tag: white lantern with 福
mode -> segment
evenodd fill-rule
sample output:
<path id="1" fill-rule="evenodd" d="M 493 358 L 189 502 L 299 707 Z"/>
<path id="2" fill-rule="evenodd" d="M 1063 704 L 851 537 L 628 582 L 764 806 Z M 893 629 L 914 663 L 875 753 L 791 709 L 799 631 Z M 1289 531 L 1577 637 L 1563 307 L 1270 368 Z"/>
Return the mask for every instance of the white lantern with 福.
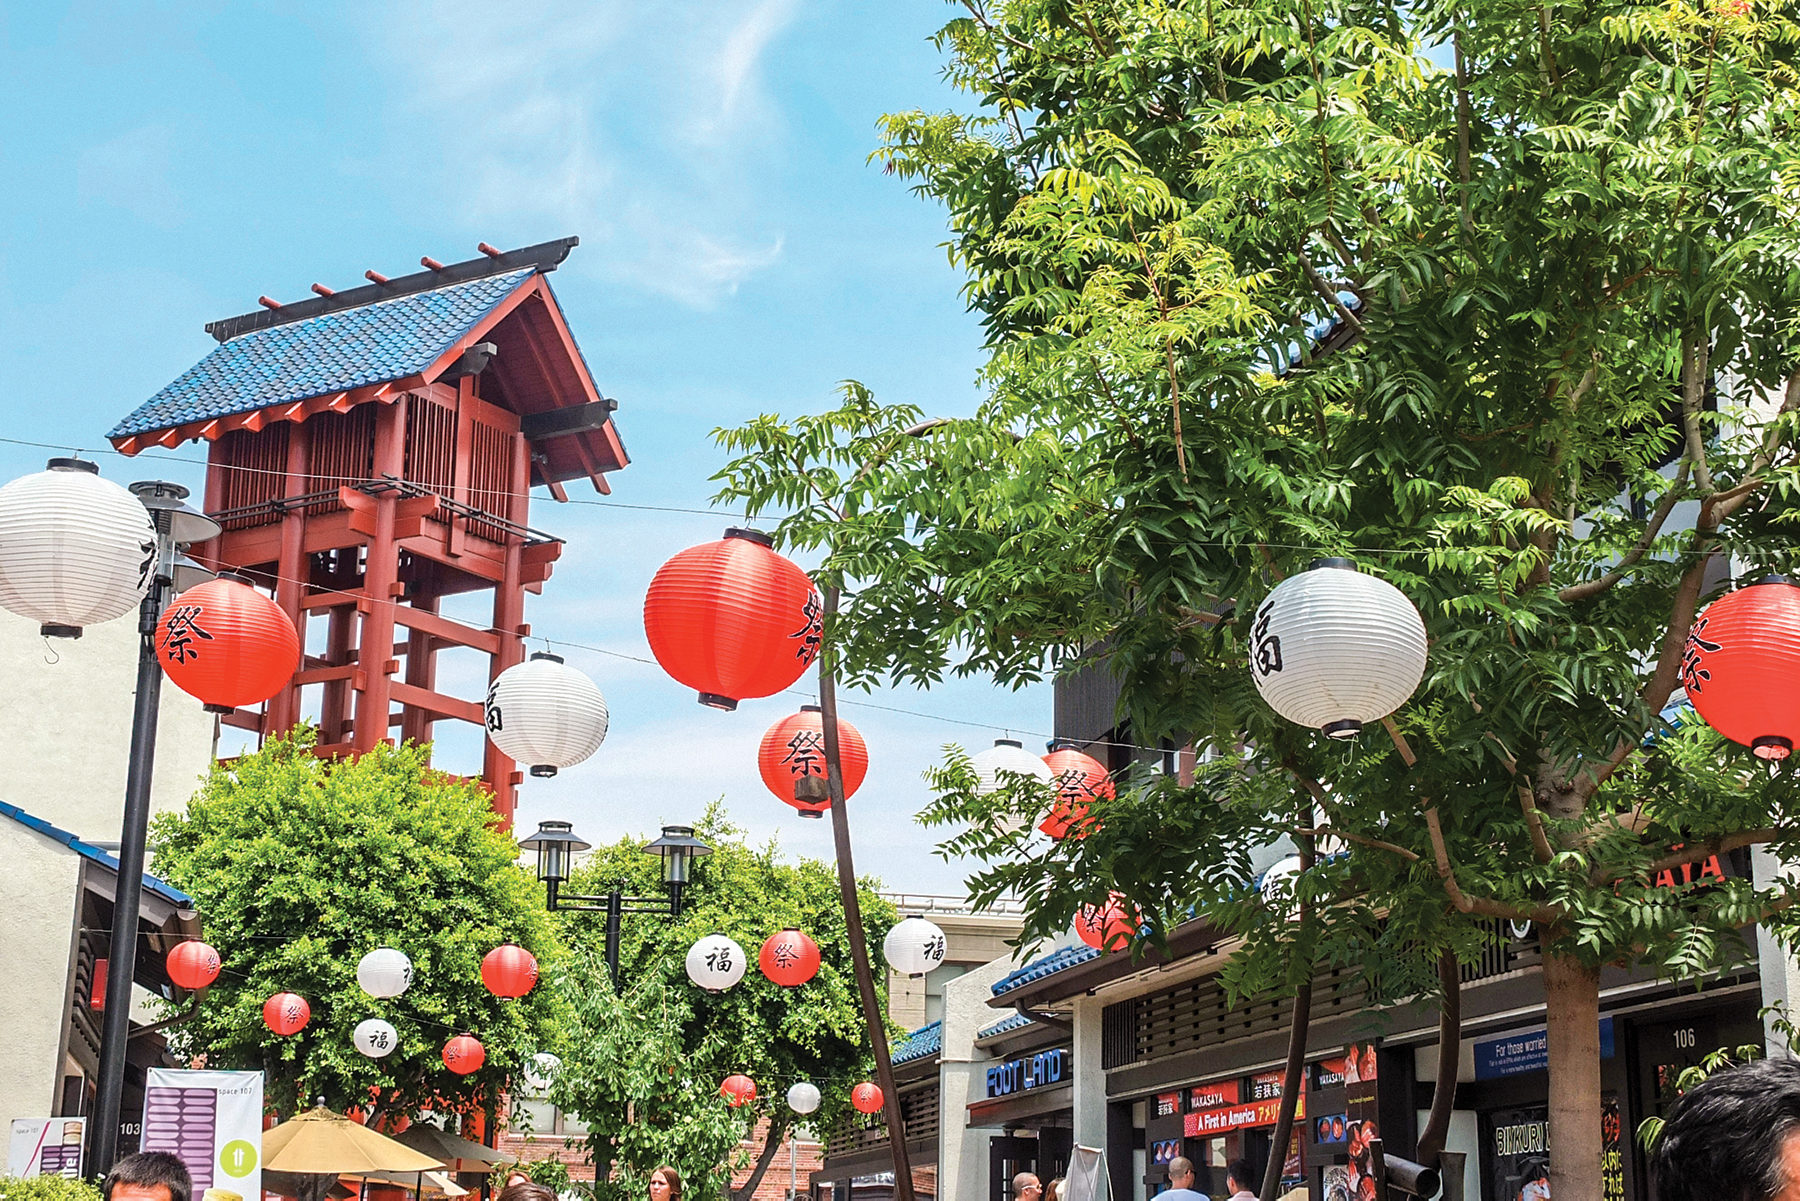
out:
<path id="1" fill-rule="evenodd" d="M 125 488 L 102 478 L 94 464 L 76 459 L 51 459 L 49 469 L 15 479 L 0 488 L 0 607 L 39 623 L 43 634 L 76 638 L 83 627 L 122 616 L 138 606 L 149 588 L 155 566 L 157 535 L 145 506 Z"/>
<path id="2" fill-rule="evenodd" d="M 892 927 L 885 937 L 883 945 L 884 958 L 895 972 L 910 977 L 922 976 L 943 965 L 947 951 L 946 937 L 942 929 L 927 919 L 909 915 Z"/>
<path id="3" fill-rule="evenodd" d="M 789 1107 L 795 1114 L 806 1115 L 815 1112 L 821 1104 L 821 1095 L 819 1089 L 810 1082 L 802 1081 L 791 1086 L 787 1091 L 786 1100 Z"/>
<path id="4" fill-rule="evenodd" d="M 384 1019 L 370 1018 L 359 1023 L 353 1030 L 353 1043 L 359 1052 L 370 1058 L 384 1058 L 398 1048 L 398 1035 L 394 1027 Z"/>
<path id="5" fill-rule="evenodd" d="M 1280 859 L 1265 871 L 1259 883 L 1259 888 L 1265 904 L 1279 908 L 1289 921 L 1298 914 L 1297 900 L 1293 895 L 1298 885 L 1302 870 L 1301 858 L 1295 854 Z"/>
<path id="6" fill-rule="evenodd" d="M 525 1061 L 522 1070 L 523 1079 L 528 1088 L 540 1093 L 549 1089 L 562 1065 L 560 1058 L 552 1053 L 538 1052 Z"/>
<path id="7" fill-rule="evenodd" d="M 388 947 L 379 947 L 363 956 L 357 965 L 356 974 L 359 986 L 373 998 L 392 998 L 403 994 L 412 982 L 413 968 L 410 959 L 401 951 Z"/>
<path id="8" fill-rule="evenodd" d="M 687 975 L 694 984 L 709 992 L 720 992 L 738 983 L 745 974 L 747 962 L 743 947 L 724 934 L 714 933 L 697 940 L 686 954 L 685 967 Z"/>
<path id="9" fill-rule="evenodd" d="M 488 737 L 501 751 L 528 768 L 532 776 L 549 777 L 590 757 L 604 741 L 610 717 L 600 689 L 582 672 L 566 664 L 560 656 L 540 651 L 524 662 L 506 669 L 491 683 L 484 707 Z"/>
<path id="10" fill-rule="evenodd" d="M 1324 559 L 1279 583 L 1258 607 L 1251 627 L 1250 662 L 1253 679 L 1264 700 L 1283 717 L 1333 738 L 1353 738 L 1365 724 L 1386 717 L 1404 704 L 1418 686 L 1426 665 L 1427 635 L 1420 613 L 1403 592 L 1388 582 L 1359 571 L 1346 559 Z"/>

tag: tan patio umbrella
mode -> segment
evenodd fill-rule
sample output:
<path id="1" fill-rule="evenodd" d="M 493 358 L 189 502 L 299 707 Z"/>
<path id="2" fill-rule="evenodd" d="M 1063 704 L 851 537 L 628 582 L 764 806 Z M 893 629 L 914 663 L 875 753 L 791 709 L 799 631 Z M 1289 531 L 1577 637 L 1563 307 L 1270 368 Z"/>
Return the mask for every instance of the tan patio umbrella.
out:
<path id="1" fill-rule="evenodd" d="M 414 1173 L 390 1172 L 371 1172 L 361 1177 L 363 1181 L 393 1184 L 413 1190 L 423 1196 L 430 1194 L 454 1198 L 468 1194 L 469 1190 L 456 1183 L 447 1172 L 439 1171 L 425 1171 Z"/>
<path id="2" fill-rule="evenodd" d="M 302 1114 L 263 1133 L 264 1168 L 271 1171 L 309 1174 L 313 1184 L 298 1201 L 319 1201 L 339 1174 L 363 1175 L 373 1171 L 417 1172 L 441 1167 L 443 1163 L 321 1106 Z"/>
<path id="3" fill-rule="evenodd" d="M 431 1125 L 421 1123 L 412 1125 L 394 1137 L 400 1142 L 417 1152 L 434 1157 L 450 1172 L 487 1173 L 494 1165 L 518 1163 L 515 1156 L 453 1134 Z"/>

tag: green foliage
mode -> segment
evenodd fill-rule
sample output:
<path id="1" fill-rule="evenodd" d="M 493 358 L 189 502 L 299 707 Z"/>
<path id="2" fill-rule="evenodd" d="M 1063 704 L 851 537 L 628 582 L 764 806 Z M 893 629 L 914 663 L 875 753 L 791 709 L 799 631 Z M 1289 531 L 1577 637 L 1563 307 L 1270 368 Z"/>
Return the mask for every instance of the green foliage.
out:
<path id="1" fill-rule="evenodd" d="M 725 1187 L 729 1156 L 759 1117 L 770 1118 L 769 1141 L 779 1144 L 792 1118 L 784 1093 L 798 1079 L 819 1086 L 823 1104 L 812 1122 L 824 1130 L 849 1111 L 849 1090 L 872 1071 L 834 867 L 816 860 L 784 861 L 774 844 L 751 847 L 715 803 L 695 829 L 714 851 L 696 863 L 679 920 L 628 915 L 623 922 L 620 957 L 624 994 L 616 997 L 606 985 L 603 914 L 560 914 L 567 940 L 580 956 L 578 968 L 562 977 L 576 1014 L 551 1097 L 590 1126 L 589 1155 L 602 1154 L 609 1139 L 626 1181 L 639 1183 L 660 1162 L 674 1162 L 695 1197 Z M 578 868 L 566 891 L 602 895 L 617 884 L 629 895 L 660 896 L 660 862 L 642 851 L 643 839 L 629 838 L 595 849 Z M 797 988 L 780 988 L 761 975 L 754 962 L 763 939 L 787 926 L 802 929 L 821 946 L 821 968 L 813 980 Z M 751 964 L 742 982 L 720 994 L 703 994 L 685 977 L 685 954 L 694 941 L 718 931 L 743 945 Z M 866 879 L 858 889 L 866 939 L 875 954 L 896 913 Z M 759 1095 L 752 1104 L 731 1110 L 717 1094 L 722 1079 L 737 1072 L 756 1080 Z"/>
<path id="2" fill-rule="evenodd" d="M 225 967 L 193 1020 L 169 1030 L 178 1053 L 220 1067 L 265 1070 L 269 1104 L 287 1116 L 322 1096 L 335 1108 L 373 1103 L 382 1113 L 407 1114 L 477 1102 L 490 1106 L 521 1063 L 559 1040 L 562 1011 L 557 990 L 539 987 L 517 1001 L 494 998 L 480 982 L 479 963 L 485 952 L 508 940 L 532 950 L 545 970 L 555 970 L 560 951 L 535 881 L 517 867 L 515 842 L 499 831 L 486 793 L 476 784 L 429 769 L 425 747 L 380 747 L 354 760 L 319 760 L 310 751 L 314 732 L 304 729 L 214 770 L 183 814 L 162 815 L 152 829 L 156 871 L 194 897 Z M 363 954 L 382 945 L 399 948 L 414 962 L 415 981 L 401 997 L 378 1001 L 361 992 L 354 975 Z M 309 1026 L 293 1037 L 275 1036 L 261 1021 L 262 1001 L 279 990 L 306 996 L 313 1012 Z M 383 1059 L 368 1059 L 354 1049 L 350 1032 L 367 1017 L 385 1017 L 400 1033 L 400 1048 Z M 486 1066 L 466 1078 L 449 1072 L 439 1056 L 444 1042 L 462 1031 L 476 1034 L 486 1049 Z"/>
<path id="3" fill-rule="evenodd" d="M 0 1201 L 100 1201 L 100 1191 L 93 1183 L 52 1175 L 43 1175 L 34 1177 L 0 1177 Z"/>
<path id="4" fill-rule="evenodd" d="M 1708 1053 L 1699 1064 L 1683 1068 L 1676 1076 L 1670 1087 L 1674 1095 L 1690 1091 L 1716 1072 L 1762 1058 L 1762 1048 L 1755 1045 L 1745 1045 L 1734 1049 L 1721 1049 Z M 1665 1118 L 1653 1115 L 1642 1120 L 1637 1127 L 1637 1137 L 1646 1153 L 1652 1152 L 1660 1140 L 1665 1124 Z"/>

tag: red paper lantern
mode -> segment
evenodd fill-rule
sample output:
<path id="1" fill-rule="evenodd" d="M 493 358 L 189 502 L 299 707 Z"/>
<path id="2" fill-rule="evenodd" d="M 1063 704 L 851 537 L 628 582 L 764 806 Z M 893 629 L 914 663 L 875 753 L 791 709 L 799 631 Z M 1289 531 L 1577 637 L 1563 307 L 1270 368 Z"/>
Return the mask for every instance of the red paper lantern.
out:
<path id="1" fill-rule="evenodd" d="M 735 709 L 740 699 L 772 695 L 794 683 L 818 655 L 822 634 L 822 601 L 806 573 L 772 549 L 772 539 L 758 531 L 728 528 L 723 539 L 679 552 L 658 570 L 646 595 L 644 614 L 646 634 L 657 661 L 672 678 L 700 692 L 700 703 L 727 710 Z"/>
<path id="2" fill-rule="evenodd" d="M 171 981 L 177 986 L 190 991 L 206 988 L 219 976 L 221 968 L 221 960 L 217 951 L 206 943 L 196 940 L 188 940 L 174 947 L 166 957 L 166 968 Z"/>
<path id="3" fill-rule="evenodd" d="M 863 1082 L 855 1085 L 851 1092 L 851 1101 L 854 1108 L 864 1114 L 873 1114 L 881 1110 L 884 1100 L 882 1090 L 873 1082 Z"/>
<path id="4" fill-rule="evenodd" d="M 794 785 L 798 780 L 811 776 L 823 778 L 826 772 L 821 710 L 810 705 L 770 727 L 763 737 L 758 752 L 759 771 L 765 784 L 777 797 L 798 810 L 802 816 L 817 818 L 829 809 L 829 801 L 801 801 L 794 796 Z M 866 743 L 854 726 L 840 718 L 838 725 L 842 780 L 846 800 L 854 795 L 866 776 L 868 763 Z"/>
<path id="5" fill-rule="evenodd" d="M 1052 784 L 1059 796 L 1050 813 L 1037 828 L 1051 838 L 1059 840 L 1071 834 L 1079 840 L 1098 828 L 1098 821 L 1089 817 L 1089 802 L 1097 798 L 1111 799 L 1116 793 L 1105 766 L 1085 753 L 1066 747 L 1055 750 L 1043 757 L 1053 774 Z"/>
<path id="6" fill-rule="evenodd" d="M 720 1095 L 733 1107 L 740 1107 L 754 1100 L 757 1094 L 756 1084 L 750 1077 L 740 1074 L 734 1074 L 725 1078 L 720 1087 Z"/>
<path id="7" fill-rule="evenodd" d="M 1075 930 L 1083 943 L 1097 949 L 1110 951 L 1125 948 L 1137 930 L 1139 922 L 1135 914 L 1127 911 L 1122 895 L 1114 892 L 1103 906 L 1083 905 L 1077 913 Z"/>
<path id="8" fill-rule="evenodd" d="M 442 1049 L 441 1056 L 445 1066 L 458 1075 L 468 1075 L 480 1069 L 485 1064 L 485 1048 L 481 1042 L 469 1034 L 462 1034 L 449 1039 Z"/>
<path id="9" fill-rule="evenodd" d="M 505 998 L 521 997 L 530 991 L 538 980 L 539 970 L 535 957 L 528 950 L 514 944 L 504 944 L 488 952 L 481 961 L 480 974 L 485 987 L 495 996 Z"/>
<path id="10" fill-rule="evenodd" d="M 175 598 L 164 613 L 155 632 L 155 650 L 168 678 L 185 692 L 203 701 L 208 712 L 229 712 L 238 707 L 263 703 L 282 689 L 300 666 L 300 645 L 294 624 L 283 610 L 241 576 L 228 573 L 189 589 Z"/>
<path id="11" fill-rule="evenodd" d="M 776 984 L 788 987 L 801 985 L 812 979 L 819 969 L 821 962 L 821 954 L 817 943 L 799 929 L 787 928 L 771 936 L 763 943 L 759 955 L 759 965 L 763 974 Z"/>
<path id="12" fill-rule="evenodd" d="M 1707 723 L 1727 739 L 1750 747 L 1754 755 L 1773 762 L 1791 756 L 1800 736 L 1800 592 L 1800 588 L 1783 577 L 1772 577 L 1722 596 L 1703 611 L 1689 632 L 1679 673 L 1691 703 Z"/>
<path id="13" fill-rule="evenodd" d="M 305 999 L 297 994 L 282 992 L 270 996 L 265 1002 L 263 1008 L 263 1019 L 270 1030 L 281 1036 L 290 1036 L 305 1028 L 310 1020 L 310 1006 Z"/>

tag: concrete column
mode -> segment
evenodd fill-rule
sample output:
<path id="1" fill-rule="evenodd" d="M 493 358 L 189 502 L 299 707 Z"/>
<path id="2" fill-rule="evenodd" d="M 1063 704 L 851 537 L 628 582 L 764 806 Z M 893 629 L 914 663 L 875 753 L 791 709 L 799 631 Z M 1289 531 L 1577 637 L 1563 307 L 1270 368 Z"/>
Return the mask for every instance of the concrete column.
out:
<path id="1" fill-rule="evenodd" d="M 1800 1049 L 1790 1046 L 1788 1037 L 1774 1025 L 1781 1017 L 1800 1024 L 1800 966 L 1766 927 L 1758 926 L 1756 933 L 1762 1006 L 1765 1010 L 1765 1053 L 1770 1057 L 1793 1057 Z M 1752 848 L 1752 874 L 1757 886 L 1768 886 L 1783 875 L 1784 865 L 1760 845 Z"/>
<path id="2" fill-rule="evenodd" d="M 1107 1122 L 1105 1076 L 1102 1059 L 1102 1002 L 1091 996 L 1076 1000 L 1073 1015 L 1072 1067 L 1073 1085 L 1073 1138 L 1077 1145 L 1100 1149 L 1107 1147 Z"/>
<path id="3" fill-rule="evenodd" d="M 988 1195 L 988 1141 L 997 1131 L 986 1129 L 969 1130 L 966 1125 L 968 1104 L 985 1096 L 985 1067 L 992 1057 L 973 1046 L 979 1031 L 1003 1019 L 1010 1011 L 988 1006 L 992 986 L 1019 965 L 1004 956 L 945 983 L 943 990 L 942 1047 L 940 1058 L 940 1087 L 938 1196 L 944 1198 L 979 1198 Z"/>

